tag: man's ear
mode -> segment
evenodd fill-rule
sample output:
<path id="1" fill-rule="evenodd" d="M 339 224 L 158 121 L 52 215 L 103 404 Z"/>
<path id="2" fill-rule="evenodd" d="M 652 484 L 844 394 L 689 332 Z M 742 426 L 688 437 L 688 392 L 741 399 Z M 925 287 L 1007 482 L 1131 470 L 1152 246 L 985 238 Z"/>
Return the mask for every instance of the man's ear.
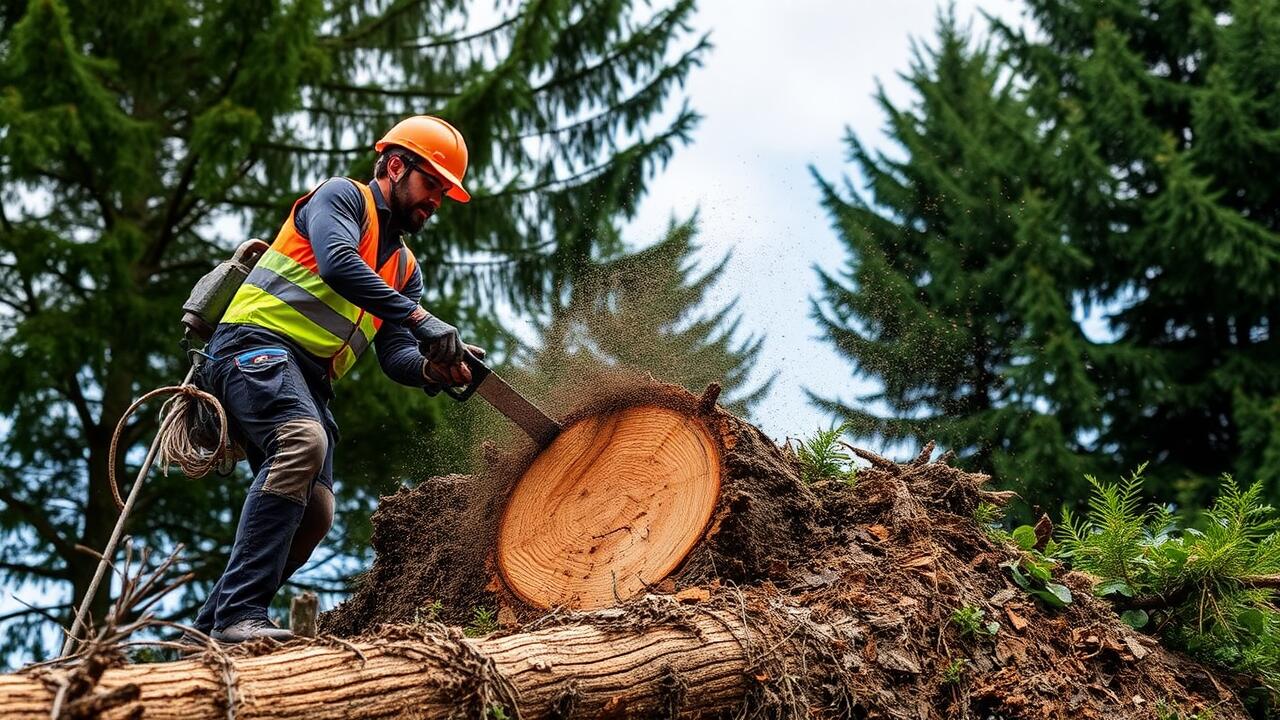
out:
<path id="1" fill-rule="evenodd" d="M 387 161 L 387 170 L 388 176 L 393 182 L 398 182 L 406 171 L 406 168 L 403 159 L 400 155 L 392 154 Z"/>

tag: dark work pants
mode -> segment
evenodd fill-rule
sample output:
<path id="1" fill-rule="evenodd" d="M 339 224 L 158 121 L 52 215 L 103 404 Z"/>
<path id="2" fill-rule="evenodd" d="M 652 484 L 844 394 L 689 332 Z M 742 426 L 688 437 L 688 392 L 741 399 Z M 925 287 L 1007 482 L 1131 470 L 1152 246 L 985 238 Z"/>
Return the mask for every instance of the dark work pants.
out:
<path id="1" fill-rule="evenodd" d="M 283 346 L 219 349 L 216 336 L 208 351 L 215 358 L 206 362 L 201 374 L 201 385 L 221 401 L 238 442 L 244 447 L 254 478 L 242 509 L 228 565 L 196 617 L 195 628 L 206 633 L 252 617 L 265 618 L 272 597 L 302 562 L 288 560 L 289 551 L 317 482 L 332 492 L 332 461 L 337 429 L 324 397 L 312 390 L 290 351 Z"/>

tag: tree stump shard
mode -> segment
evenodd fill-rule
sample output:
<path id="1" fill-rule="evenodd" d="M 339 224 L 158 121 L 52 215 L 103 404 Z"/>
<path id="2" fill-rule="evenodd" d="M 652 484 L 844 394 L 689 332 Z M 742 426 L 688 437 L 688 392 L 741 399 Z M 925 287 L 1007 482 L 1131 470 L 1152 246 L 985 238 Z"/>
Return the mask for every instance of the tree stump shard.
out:
<path id="1" fill-rule="evenodd" d="M 658 406 L 637 406 L 583 419 L 569 427 L 529 465 L 514 487 L 500 522 L 496 552 L 498 568 L 509 588 L 525 602 L 539 608 L 564 607 L 587 610 L 611 606 L 638 593 L 675 570 L 703 536 L 720 496 L 721 460 L 719 447 L 700 418 Z"/>

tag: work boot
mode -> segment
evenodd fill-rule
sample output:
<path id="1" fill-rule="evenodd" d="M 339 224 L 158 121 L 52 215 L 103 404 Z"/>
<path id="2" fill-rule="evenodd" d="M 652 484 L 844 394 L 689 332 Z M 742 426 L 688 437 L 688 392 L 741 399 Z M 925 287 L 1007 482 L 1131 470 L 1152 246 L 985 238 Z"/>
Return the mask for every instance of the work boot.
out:
<path id="1" fill-rule="evenodd" d="M 278 628 L 268 618 L 254 617 L 246 618 L 220 630 L 215 629 L 210 635 L 214 640 L 225 643 L 237 643 L 262 638 L 268 638 L 281 642 L 286 642 L 293 639 L 294 635 L 290 630 Z"/>
<path id="2" fill-rule="evenodd" d="M 185 631 L 172 642 L 179 646 L 176 653 L 183 658 L 188 658 L 202 653 L 209 648 L 204 639 L 189 632 Z"/>

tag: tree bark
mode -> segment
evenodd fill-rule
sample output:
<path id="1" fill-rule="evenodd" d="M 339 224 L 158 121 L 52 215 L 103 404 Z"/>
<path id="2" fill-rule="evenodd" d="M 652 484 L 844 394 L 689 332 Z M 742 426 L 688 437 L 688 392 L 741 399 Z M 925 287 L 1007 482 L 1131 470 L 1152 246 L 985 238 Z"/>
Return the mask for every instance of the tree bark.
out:
<path id="1" fill-rule="evenodd" d="M 107 670 L 78 708 L 97 704 L 102 718 L 124 718 L 140 709 L 147 720 L 237 718 L 241 720 L 411 717 L 426 719 L 456 717 L 462 709 L 467 717 L 509 717 L 536 718 L 667 717 L 717 713 L 742 706 L 752 682 L 749 653 L 775 644 L 733 612 L 683 609 L 651 624 L 627 626 L 625 613 L 615 610 L 591 614 L 600 625 L 570 625 L 488 639 L 468 639 L 437 625 L 403 628 L 381 638 L 344 645 L 329 641 L 297 641 L 275 653 L 253 657 L 226 657 L 221 663 L 208 654 L 203 659 L 154 664 L 128 665 Z M 13 720 L 49 719 L 55 698 L 58 670 L 0 676 L 0 714 Z M 117 697 L 114 707 L 101 707 Z"/>

